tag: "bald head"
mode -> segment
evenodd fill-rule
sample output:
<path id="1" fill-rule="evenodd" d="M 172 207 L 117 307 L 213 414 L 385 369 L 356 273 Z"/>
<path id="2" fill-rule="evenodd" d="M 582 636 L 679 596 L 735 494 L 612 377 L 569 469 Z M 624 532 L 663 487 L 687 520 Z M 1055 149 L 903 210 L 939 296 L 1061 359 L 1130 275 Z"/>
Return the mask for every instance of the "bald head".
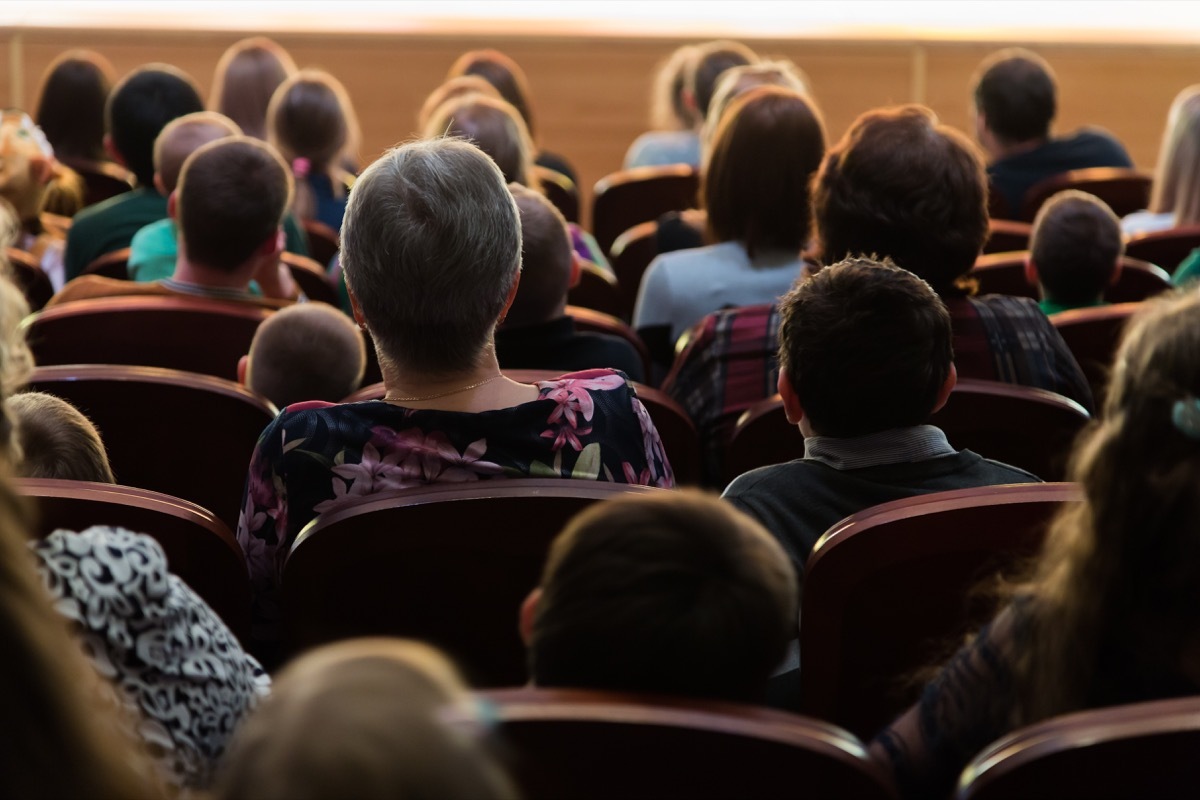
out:
<path id="1" fill-rule="evenodd" d="M 338 402 L 358 389 L 363 379 L 366 355 L 362 334 L 350 319 L 333 307 L 322 303 L 304 303 L 280 310 L 263 322 L 257 330 L 251 344 L 245 383 L 253 390 L 265 396 L 281 409 L 296 402 L 315 400 Z"/>
<path id="2" fill-rule="evenodd" d="M 204 145 L 220 139 L 243 135 L 240 127 L 229 118 L 219 113 L 206 111 L 189 114 L 175 119 L 164 128 L 155 141 L 153 159 L 157 185 L 163 195 L 168 195 L 176 189 L 183 164 L 191 154 Z"/>

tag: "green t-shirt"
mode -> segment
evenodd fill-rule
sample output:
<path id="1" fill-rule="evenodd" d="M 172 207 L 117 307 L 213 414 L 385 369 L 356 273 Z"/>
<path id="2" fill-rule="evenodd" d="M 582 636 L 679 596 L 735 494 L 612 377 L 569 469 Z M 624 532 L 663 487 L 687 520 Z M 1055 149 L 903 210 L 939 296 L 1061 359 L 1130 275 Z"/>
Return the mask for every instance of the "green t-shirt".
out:
<path id="1" fill-rule="evenodd" d="M 151 282 L 171 277 L 174 272 L 177 253 L 177 227 L 173 219 L 165 218 L 144 227 L 134 235 L 130 245 L 131 250 L 128 266 L 129 279 L 139 282 Z M 286 239 L 286 251 L 308 256 L 307 240 L 292 214 L 287 214 L 283 223 Z"/>
<path id="2" fill-rule="evenodd" d="M 1096 302 L 1080 304 L 1064 304 L 1055 302 L 1048 299 L 1044 299 L 1039 302 L 1039 306 L 1046 316 L 1050 316 L 1065 311 L 1081 308 L 1095 307 L 1108 305 L 1108 303 L 1102 300 Z"/>
<path id="3" fill-rule="evenodd" d="M 1200 248 L 1196 248 L 1190 253 L 1177 268 L 1172 276 L 1172 283 L 1176 286 L 1182 286 L 1195 280 L 1200 277 Z"/>
<path id="4" fill-rule="evenodd" d="M 66 281 L 75 278 L 93 261 L 103 255 L 129 246 L 134 236 L 141 228 L 167 217 L 167 199 L 151 188 L 139 188 L 121 194 L 83 210 L 74 218 L 68 234 L 64 260 Z"/>

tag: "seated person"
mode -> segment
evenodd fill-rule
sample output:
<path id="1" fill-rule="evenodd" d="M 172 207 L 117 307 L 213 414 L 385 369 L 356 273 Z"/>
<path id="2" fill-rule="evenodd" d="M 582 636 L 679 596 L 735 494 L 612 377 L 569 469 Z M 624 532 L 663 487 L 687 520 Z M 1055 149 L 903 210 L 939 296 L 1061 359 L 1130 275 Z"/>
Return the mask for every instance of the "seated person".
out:
<path id="1" fill-rule="evenodd" d="M 71 404 L 55 396 L 39 392 L 26 392 L 12 396 L 5 404 L 13 422 L 20 455 L 15 472 L 18 477 L 61 479 L 116 484 L 99 432 L 91 421 Z"/>
<path id="2" fill-rule="evenodd" d="M 189 156 L 203 145 L 219 139 L 243 135 L 242 131 L 228 118 L 214 112 L 199 112 L 175 119 L 165 127 L 154 143 L 154 186 L 164 196 L 168 197 L 176 190 L 183 165 Z M 168 217 L 143 227 L 132 237 L 127 267 L 129 279 L 140 282 L 150 282 L 172 277 L 176 266 L 178 230 L 175 219 Z M 291 252 L 306 254 L 307 250 L 303 234 L 290 215 L 285 218 L 286 248 Z"/>
<path id="3" fill-rule="evenodd" d="M 1010 215 L 1019 215 L 1026 191 L 1041 181 L 1067 171 L 1096 167 L 1132 167 L 1133 163 L 1123 146 L 1107 132 L 1097 128 L 1086 128 L 1064 137 L 1052 137 L 1050 128 L 1057 111 L 1057 89 L 1052 69 L 1040 56 L 1027 50 L 1013 48 L 996 52 L 987 58 L 979 68 L 973 90 L 976 131 L 979 141 L 989 158 L 988 175 L 992 186 L 1003 198 Z"/>
<path id="4" fill-rule="evenodd" d="M 1039 307 L 1048 315 L 1071 309 L 1105 305 L 1104 293 L 1119 277 L 1124 246 L 1119 219 L 1105 203 L 1094 196 L 1080 191 L 1062 191 L 1042 206 L 1033 224 L 1026 273 L 1029 283 L 1038 285 L 1042 298 Z"/>
<path id="5" fill-rule="evenodd" d="M 890 263 L 855 257 L 829 267 L 796 287 L 781 303 L 779 390 L 789 423 L 797 424 L 805 437 L 805 457 L 787 463 L 760 468 L 738 477 L 726 490 L 723 498 L 762 523 L 783 546 L 800 577 L 813 545 L 831 526 L 847 516 L 877 504 L 928 493 L 997 484 L 1040 482 L 1031 473 L 952 448 L 941 430 L 925 422 L 944 405 L 957 381 L 952 352 L 951 319 L 943 303 L 926 282 Z"/>
<path id="6" fill-rule="evenodd" d="M 41 216 L 49 189 L 56 175 L 64 169 L 58 164 L 44 135 L 26 114 L 16 109 L 0 113 L 0 198 L 9 203 L 20 232 L 14 244 L 18 248 L 29 253 L 36 259 L 56 290 L 62 287 L 64 280 L 63 265 L 65 238 L 61 231 L 43 226 Z"/>
<path id="7" fill-rule="evenodd" d="M 292 193 L 291 175 L 276 152 L 268 145 L 249 137 L 226 137 L 200 147 L 184 163 L 178 187 L 169 199 L 169 214 L 178 224 L 179 255 L 172 277 L 146 284 L 87 274 L 70 282 L 46 306 L 82 299 L 116 296 L 190 296 L 282 307 L 299 298 L 299 290 L 279 258 L 284 238 L 280 225 Z M 249 292 L 250 280 L 256 281 L 262 292 L 262 297 Z"/>
<path id="8" fill-rule="evenodd" d="M 294 406 L 280 414 L 264 432 L 251 460 L 237 537 L 247 557 L 254 594 L 255 638 L 266 645 L 275 635 L 280 564 L 302 528 L 320 514 L 380 492 L 438 483 L 530 477 L 560 477 L 671 486 L 674 478 L 659 437 L 645 409 L 622 375 L 604 370 L 576 373 L 532 386 L 505 378 L 496 359 L 492 333 L 515 297 L 520 264 L 520 220 L 514 199 L 495 161 L 462 139 L 417 140 L 388 152 L 361 174 L 350 197 L 342 232 L 341 261 L 355 317 L 374 341 L 387 392 L 383 400 L 337 405 L 322 403 Z"/>
<path id="9" fill-rule="evenodd" d="M 138 230 L 167 216 L 167 198 L 154 187 L 153 149 L 155 141 L 162 129 L 173 119 L 203 110 L 204 106 L 193 81 L 175 68 L 160 63 L 139 68 L 123 79 L 114 89 L 108 100 L 105 111 L 107 133 L 105 142 L 112 158 L 136 176 L 136 188 L 86 209 L 75 216 L 67 240 L 65 259 L 65 279 L 69 281 L 81 274 L 90 263 L 104 254 L 127 247 Z"/>
<path id="10" fill-rule="evenodd" d="M 1122 231 L 1126 236 L 1162 231 L 1177 227 L 1189 227 L 1200 224 L 1200 84 L 1194 84 L 1180 91 L 1176 96 L 1169 111 L 1154 176 L 1148 209 L 1131 213 L 1121 219 Z M 1169 270 L 1175 265 L 1159 265 Z"/>
<path id="11" fill-rule="evenodd" d="M 686 83 L 689 73 L 693 68 L 697 49 L 695 45 L 682 45 L 661 62 L 656 70 L 651 95 L 650 122 L 651 130 L 641 135 L 630 148 L 622 168 L 629 169 L 637 166 L 630 161 L 637 143 L 643 140 L 655 139 L 663 143 L 663 152 L 668 150 L 667 143 L 675 139 L 679 144 L 684 156 L 677 162 L 673 160 L 667 163 L 688 163 L 695 167 L 699 164 L 698 129 L 700 120 L 686 93 Z"/>
<path id="12" fill-rule="evenodd" d="M 711 496 L 682 489 L 675 492 L 615 499 L 596 504 L 575 517 L 553 543 L 539 587 L 525 601 L 520 618 L 533 683 L 538 686 L 649 693 L 745 703 L 763 703 L 769 677 L 784 655 L 788 640 L 796 636 L 796 583 L 784 553 L 760 525 Z"/>
<path id="13" fill-rule="evenodd" d="M 365 343 L 361 332 L 347 316 L 331 306 L 316 302 L 299 304 L 278 311 L 259 325 L 252 340 L 249 353 L 238 361 L 238 380 L 252 390 L 264 396 L 280 409 L 302 401 L 314 400 L 339 402 L 360 388 L 366 364 Z"/>
<path id="14" fill-rule="evenodd" d="M 631 380 L 643 381 L 641 358 L 635 348 L 619 337 L 599 333 L 575 331 L 573 319 L 565 315 L 568 291 L 579 279 L 579 256 L 573 252 L 567 224 L 559 211 L 543 196 L 515 183 L 509 187 L 517 203 L 522 229 L 522 268 L 517 294 L 502 325 L 495 333 L 495 344 L 500 367 L 506 369 L 539 369 L 568 371 L 606 367 L 624 371 Z"/>
<path id="15" fill-rule="evenodd" d="M 282 671 L 269 699 L 241 727 L 225 761 L 213 796 L 218 800 L 251 800 L 255 798 L 304 798 L 308 800 L 340 800 L 349 794 L 360 800 L 394 800 L 398 798 L 441 798 L 445 800 L 516 800 L 516 790 L 473 733 L 486 725 L 459 674 L 441 653 L 422 643 L 400 639 L 362 638 L 328 645 L 302 655 Z"/>

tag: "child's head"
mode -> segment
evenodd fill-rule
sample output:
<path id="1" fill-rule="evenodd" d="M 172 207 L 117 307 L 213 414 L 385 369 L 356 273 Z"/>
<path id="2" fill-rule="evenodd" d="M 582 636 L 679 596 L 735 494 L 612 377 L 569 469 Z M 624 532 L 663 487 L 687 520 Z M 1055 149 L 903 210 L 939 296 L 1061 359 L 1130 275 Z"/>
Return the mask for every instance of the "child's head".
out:
<path id="1" fill-rule="evenodd" d="M 279 85 L 272 97 L 267 114 L 269 140 L 297 171 L 297 160 L 303 160 L 305 168 L 315 173 L 325 172 L 337 167 L 342 160 L 353 157 L 359 142 L 358 122 L 344 86 L 330 74 L 319 70 L 306 69 L 295 74 Z"/>
<path id="2" fill-rule="evenodd" d="M 266 37 L 256 36 L 239 41 L 228 48 L 222 56 L 216 68 L 209 103 L 211 109 L 227 116 L 240 126 L 245 134 L 260 139 L 266 139 L 266 118 L 268 106 L 274 92 L 280 84 L 296 72 L 296 66 L 290 55 L 277 43 Z"/>
<path id="3" fill-rule="evenodd" d="M 417 130 L 424 131 L 428 126 L 431 118 L 441 106 L 453 100 L 468 94 L 478 94 L 494 98 L 503 99 L 497 89 L 480 75 L 463 75 L 446 81 L 431 92 L 423 103 L 418 113 L 417 122 Z"/>
<path id="4" fill-rule="evenodd" d="M 61 55 L 48 67 L 42 82 L 36 107 L 36 122 L 43 130 L 59 158 L 98 160 L 103 159 L 104 122 L 105 106 L 116 77 L 111 63 L 99 53 L 85 50 L 71 50 Z"/>
<path id="5" fill-rule="evenodd" d="M 69 403 L 55 396 L 38 392 L 16 394 L 7 401 L 7 407 L 13 422 L 22 455 L 15 472 L 20 477 L 61 479 L 110 483 L 115 481 L 100 434 L 90 420 Z"/>
<path id="6" fill-rule="evenodd" d="M 522 247 L 522 270 L 517 294 L 507 314 L 507 324 L 511 326 L 531 325 L 556 319 L 564 313 L 568 291 L 576 275 L 575 260 L 567 224 L 561 213 L 542 195 L 516 183 L 509 186 L 516 202 L 521 221 Z"/>
<path id="7" fill-rule="evenodd" d="M 944 403 L 955 382 L 950 314 L 928 283 L 889 262 L 853 257 L 826 268 L 793 288 L 780 302 L 779 388 L 790 422 L 801 423 L 806 435 L 851 437 L 922 424 Z"/>
<path id="8" fill-rule="evenodd" d="M 252 341 L 249 354 L 239 363 L 239 374 L 244 385 L 266 397 L 280 409 L 294 403 L 311 400 L 339 402 L 359 388 L 364 375 L 366 355 L 363 337 L 356 325 L 340 311 L 326 304 L 313 302 L 290 306 L 274 313 L 259 326 Z"/>
<path id="9" fill-rule="evenodd" d="M 154 151 L 155 185 L 161 194 L 168 196 L 176 189 L 183 164 L 192 153 L 207 143 L 224 138 L 243 135 L 238 125 L 224 115 L 213 112 L 197 112 L 172 120 L 162 131 L 155 142 Z"/>
<path id="10" fill-rule="evenodd" d="M 531 95 L 525 74 L 519 65 L 511 58 L 496 50 L 486 49 L 466 52 L 457 59 L 447 74 L 448 79 L 466 75 L 475 75 L 483 78 L 495 87 L 501 97 L 515 108 L 532 137 L 535 129 L 533 116 Z"/>
<path id="11" fill-rule="evenodd" d="M 469 141 L 492 158 L 503 173 L 506 181 L 536 189 L 539 185 L 535 170 L 536 152 L 529 132 L 516 108 L 504 100 L 477 94 L 466 94 L 446 102 L 432 113 L 422 135 L 428 138 L 442 135 L 457 136 Z"/>
<path id="12" fill-rule="evenodd" d="M 803 72 L 790 61 L 780 60 L 762 62 L 730 68 L 722 74 L 716 85 L 706 118 L 703 122 L 702 137 L 706 145 L 709 145 L 724 112 L 734 99 L 757 86 L 766 85 L 780 86 L 805 96 L 809 94 L 808 81 Z"/>
<path id="13" fill-rule="evenodd" d="M 473 709 L 469 694 L 453 666 L 437 651 L 420 643 L 397 639 L 355 639 L 317 649 L 292 662 L 275 681 L 271 695 L 238 732 L 225 757 L 214 795 L 221 800 L 332 800 L 350 795 L 367 800 L 391 798 L 442 798 L 467 800 L 515 797 L 515 790 L 478 741 L 482 724 Z"/>
<path id="14" fill-rule="evenodd" d="M 1112 284 L 1116 276 L 1124 246 L 1119 219 L 1105 203 L 1095 196 L 1077 190 L 1068 190 L 1056 194 L 1041 207 L 1034 221 L 1030 242 L 1029 270 L 1031 280 L 1037 282 L 1045 299 L 1063 305 L 1079 306 L 1095 304 L 1101 300 L 1107 287 Z"/>
<path id="15" fill-rule="evenodd" d="M 18 110 L 9 110 L 0 114 L 0 197 L 10 203 L 20 223 L 25 224 L 38 218 L 49 182 L 54 175 L 55 163 L 52 151 L 43 134 L 26 114 Z"/>
<path id="16" fill-rule="evenodd" d="M 139 68 L 122 79 L 109 98 L 105 113 L 106 125 L 111 146 L 119 160 L 134 174 L 142 187 L 152 186 L 154 174 L 153 154 L 155 141 L 164 127 L 172 120 L 185 115 L 203 110 L 203 104 L 193 80 L 177 68 L 164 64 L 152 64 Z"/>
<path id="17" fill-rule="evenodd" d="M 527 643 L 532 677 L 536 685 L 669 694 L 736 701 L 761 701 L 768 679 L 796 632 L 797 579 L 781 547 L 757 522 L 716 498 L 690 490 L 610 500 L 594 506 L 575 517 L 552 545 L 541 584 L 522 609 L 522 629 Z"/>
<path id="18" fill-rule="evenodd" d="M 735 67 L 756 63 L 759 59 L 754 52 L 741 43 L 732 41 L 712 41 L 698 46 L 691 64 L 691 70 L 687 76 L 685 91 L 701 122 L 707 116 L 717 83 L 725 71 Z"/>

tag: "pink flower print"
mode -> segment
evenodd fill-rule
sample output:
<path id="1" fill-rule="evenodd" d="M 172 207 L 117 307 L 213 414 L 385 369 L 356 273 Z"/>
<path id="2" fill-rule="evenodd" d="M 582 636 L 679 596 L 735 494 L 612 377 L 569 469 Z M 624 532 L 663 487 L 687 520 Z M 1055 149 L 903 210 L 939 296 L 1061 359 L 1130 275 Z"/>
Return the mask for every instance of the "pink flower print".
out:
<path id="1" fill-rule="evenodd" d="M 646 407 L 638 398 L 634 397 L 632 401 L 632 406 L 639 423 L 643 440 L 644 452 L 651 478 L 644 484 L 669 488 L 674 485 L 673 471 L 670 465 L 659 434 Z M 662 465 L 662 475 L 656 468 L 656 461 Z"/>
<path id="2" fill-rule="evenodd" d="M 253 539 L 252 532 L 257 530 L 266 523 L 267 517 L 265 513 L 256 510 L 254 491 L 248 491 L 244 508 L 240 511 L 237 527 L 238 539 L 244 550 L 247 549 L 247 544 Z"/>
<path id="3" fill-rule="evenodd" d="M 592 419 L 595 406 L 589 390 L 611 390 L 624 385 L 625 381 L 621 376 L 604 371 L 595 378 L 579 378 L 541 384 L 544 393 L 540 398 L 554 401 L 556 405 L 546 421 L 552 427 L 541 433 L 542 438 L 553 438 L 552 450 L 557 451 L 567 444 L 577 451 L 581 451 L 583 446 L 579 437 L 592 433 L 592 427 L 582 425 Z"/>
<path id="4" fill-rule="evenodd" d="M 471 444 L 460 454 L 442 431 L 434 431 L 427 435 L 415 427 L 399 431 L 383 427 L 372 428 L 374 436 L 373 441 L 393 451 L 387 459 L 399 459 L 399 467 L 411 485 L 440 482 L 462 482 L 478 480 L 480 474 L 493 475 L 500 474 L 503 469 L 497 464 L 481 460 L 481 456 L 486 452 L 486 439 L 480 439 Z"/>
<path id="5" fill-rule="evenodd" d="M 420 473 L 399 463 L 401 452 L 392 452 L 383 457 L 374 445 L 368 443 L 363 446 L 361 459 L 358 463 L 337 465 L 331 468 L 335 476 L 332 480 L 334 497 L 314 506 L 314 511 L 320 513 L 349 504 L 358 499 L 375 493 L 392 489 L 401 489 L 421 485 Z"/>
<path id="6" fill-rule="evenodd" d="M 639 474 L 630 462 L 623 462 L 622 467 L 626 483 L 632 485 L 643 485 L 648 486 L 652 484 L 652 478 L 651 471 L 648 467 L 642 470 Z"/>

